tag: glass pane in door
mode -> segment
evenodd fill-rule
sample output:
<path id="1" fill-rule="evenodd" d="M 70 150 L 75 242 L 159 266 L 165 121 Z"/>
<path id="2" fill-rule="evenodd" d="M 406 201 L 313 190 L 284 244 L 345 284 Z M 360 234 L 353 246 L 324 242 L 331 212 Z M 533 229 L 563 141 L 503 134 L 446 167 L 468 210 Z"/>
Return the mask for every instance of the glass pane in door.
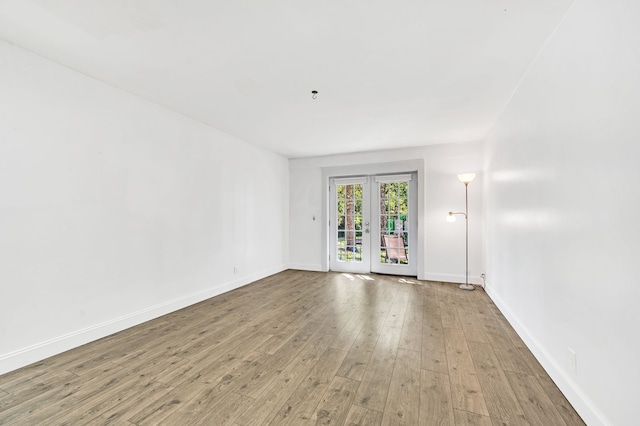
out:
<path id="1" fill-rule="evenodd" d="M 337 260 L 340 262 L 362 262 L 363 258 L 362 250 L 363 238 L 362 232 L 363 228 L 363 184 L 340 184 L 336 185 L 337 207 L 337 225 L 336 230 L 337 234 L 336 243 Z"/>
<path id="2" fill-rule="evenodd" d="M 393 182 L 387 183 L 379 182 L 379 189 L 380 239 L 380 263 L 389 264 L 405 265 L 409 264 L 409 231 L 408 227 L 409 221 L 409 182 Z"/>

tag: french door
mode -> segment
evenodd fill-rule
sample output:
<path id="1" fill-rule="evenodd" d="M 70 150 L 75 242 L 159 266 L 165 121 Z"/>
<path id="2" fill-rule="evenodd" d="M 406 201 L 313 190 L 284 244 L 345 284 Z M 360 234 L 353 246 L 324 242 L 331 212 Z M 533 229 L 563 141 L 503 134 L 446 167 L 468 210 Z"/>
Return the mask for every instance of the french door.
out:
<path id="1" fill-rule="evenodd" d="M 417 182 L 415 173 L 409 174 L 375 175 L 339 178 L 330 178 L 330 221 L 329 226 L 330 270 L 355 273 L 365 273 L 372 272 L 410 276 L 417 276 L 416 241 L 417 220 L 416 209 Z"/>

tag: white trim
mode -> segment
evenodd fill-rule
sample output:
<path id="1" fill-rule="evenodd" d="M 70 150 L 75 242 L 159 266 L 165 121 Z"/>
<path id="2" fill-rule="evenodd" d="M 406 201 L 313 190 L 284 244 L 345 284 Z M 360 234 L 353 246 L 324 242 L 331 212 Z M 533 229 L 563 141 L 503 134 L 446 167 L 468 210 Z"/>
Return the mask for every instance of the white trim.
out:
<path id="1" fill-rule="evenodd" d="M 375 178 L 375 182 L 382 183 L 408 182 L 412 180 L 412 175 L 410 174 L 396 174 L 394 175 L 376 175 Z"/>
<path id="2" fill-rule="evenodd" d="M 288 269 L 297 270 L 307 271 L 326 272 L 322 270 L 322 265 L 318 264 L 300 264 L 292 263 L 288 265 Z"/>
<path id="3" fill-rule="evenodd" d="M 368 176 L 362 176 L 356 183 L 354 178 L 343 178 L 339 177 L 330 179 L 330 194 L 329 207 L 330 211 L 329 240 L 329 269 L 333 271 L 350 273 L 363 274 L 370 272 L 370 263 L 371 233 L 365 232 L 366 225 L 361 232 L 361 247 L 362 249 L 360 261 L 340 261 L 338 258 L 338 217 L 337 213 L 338 199 L 338 185 L 361 185 L 362 189 L 361 210 L 362 220 L 369 220 L 370 205 L 369 201 L 370 187 Z M 357 230 L 354 237 L 358 232 Z"/>
<path id="4" fill-rule="evenodd" d="M 329 225 L 330 209 L 329 205 L 330 195 L 329 190 L 331 178 L 352 175 L 369 175 L 417 172 L 418 196 L 417 200 L 418 206 L 418 224 L 416 229 L 418 241 L 417 254 L 418 258 L 417 271 L 418 278 L 423 275 L 425 263 L 424 256 L 426 249 L 423 227 L 425 226 L 425 197 L 426 177 L 425 160 L 421 158 L 409 160 L 396 161 L 385 163 L 369 163 L 338 166 L 321 167 L 323 192 L 322 205 L 323 218 L 322 223 L 322 236 L 321 250 L 323 254 L 321 270 L 325 272 L 329 270 L 328 252 L 329 248 Z"/>
<path id="5" fill-rule="evenodd" d="M 451 283 L 457 283 L 461 284 L 466 282 L 466 276 L 462 274 L 437 273 L 425 272 L 424 276 L 418 279 L 424 280 Z M 479 276 L 473 275 L 469 275 L 469 283 L 473 284 L 482 285 L 484 280 Z"/>
<path id="6" fill-rule="evenodd" d="M 375 176 L 376 184 L 372 186 L 370 195 L 373 203 L 370 207 L 372 211 L 371 218 L 372 229 L 371 230 L 371 240 L 376 242 L 375 247 L 371 246 L 371 272 L 393 275 L 418 276 L 418 266 L 419 256 L 417 248 L 418 232 L 419 228 L 418 207 L 419 190 L 416 178 L 412 180 L 414 174 L 417 178 L 417 172 L 407 174 L 381 175 Z M 382 236 L 380 218 L 387 213 L 381 211 L 380 189 L 381 185 L 397 182 L 406 183 L 408 188 L 408 222 L 405 230 L 408 234 L 408 249 L 409 251 L 408 264 L 393 264 L 385 263 L 380 261 L 380 253 L 383 248 L 381 244 L 381 240 Z"/>
<path id="7" fill-rule="evenodd" d="M 588 426 L 589 425 L 611 425 L 613 424 L 595 405 L 582 391 L 579 387 L 537 340 L 522 323 L 518 320 L 516 315 L 511 311 L 500 297 L 487 285 L 486 292 L 510 324 L 564 395 Z"/>
<path id="8" fill-rule="evenodd" d="M 335 185 L 344 185 L 361 184 L 363 185 L 367 183 L 367 176 L 357 176 L 355 177 L 347 177 L 335 178 L 331 178 L 331 183 Z"/>
<path id="9" fill-rule="evenodd" d="M 0 375 L 63 352 L 140 324 L 186 307 L 248 284 L 255 281 L 286 270 L 285 264 L 280 267 L 272 268 L 250 276 L 218 285 L 205 290 L 181 297 L 100 323 L 95 325 L 78 330 L 14 351 L 0 355 Z"/>

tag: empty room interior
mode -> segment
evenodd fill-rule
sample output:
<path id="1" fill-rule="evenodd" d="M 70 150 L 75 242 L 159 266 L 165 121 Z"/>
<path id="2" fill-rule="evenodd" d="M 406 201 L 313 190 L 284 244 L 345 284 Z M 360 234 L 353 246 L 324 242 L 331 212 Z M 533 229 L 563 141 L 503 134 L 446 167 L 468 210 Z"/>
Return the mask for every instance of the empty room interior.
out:
<path id="1" fill-rule="evenodd" d="M 640 2 L 628 0 L 356 1 L 214 1 L 0 0 L 0 424 L 152 424 L 547 425 L 638 425 L 635 388 L 640 378 L 640 279 L 637 272 L 640 259 Z"/>

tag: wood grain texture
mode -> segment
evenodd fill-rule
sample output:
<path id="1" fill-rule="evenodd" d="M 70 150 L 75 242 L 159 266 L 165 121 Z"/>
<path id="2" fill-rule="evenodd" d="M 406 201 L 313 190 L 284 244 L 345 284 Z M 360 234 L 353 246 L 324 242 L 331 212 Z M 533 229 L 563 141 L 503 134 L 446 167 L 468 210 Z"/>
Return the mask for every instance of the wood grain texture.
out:
<path id="1" fill-rule="evenodd" d="M 401 329 L 390 327 L 385 327 L 381 333 L 370 360 L 364 373 L 356 396 L 357 404 L 361 406 L 383 412 L 394 367 L 401 333 Z"/>
<path id="2" fill-rule="evenodd" d="M 477 368 L 477 374 L 478 380 L 482 388 L 489 413 L 494 419 L 498 419 L 508 424 L 529 424 L 525 419 L 524 413 L 519 402 L 508 381 L 504 371 L 491 346 L 492 345 L 475 342 L 469 342 L 469 346 L 475 364 Z"/>
<path id="3" fill-rule="evenodd" d="M 454 410 L 455 425 L 476 426 L 491 426 L 493 425 L 492 421 L 490 417 L 477 414 L 465 411 L 458 410 Z"/>
<path id="4" fill-rule="evenodd" d="M 290 397 L 305 377 L 308 371 L 317 363 L 319 358 L 326 350 L 334 336 L 324 333 L 320 333 L 309 341 L 303 349 L 295 358 L 269 385 L 247 408 L 244 414 L 238 419 L 238 423 L 246 425 L 258 425 L 266 423 L 268 420 L 274 417 L 277 411 Z"/>
<path id="5" fill-rule="evenodd" d="M 317 425 L 330 425 L 343 424 L 345 421 L 355 397 L 355 393 L 359 385 L 357 381 L 340 377 L 336 375 L 322 397 L 320 402 L 316 409 L 315 418 L 312 418 Z"/>
<path id="6" fill-rule="evenodd" d="M 453 374 L 471 373 L 475 372 L 473 362 L 464 333 L 461 329 L 449 328 L 444 328 L 446 354 L 449 371 Z"/>
<path id="7" fill-rule="evenodd" d="M 0 425 L 54 424 L 121 425 L 193 424 L 249 426 L 270 424 L 393 425 L 473 425 L 530 424 L 585 425 L 484 291 L 464 292 L 452 284 L 413 280 L 416 284 L 400 283 L 397 278 L 373 274 L 367 279 L 335 273 L 287 271 L 0 376 Z"/>
<path id="8" fill-rule="evenodd" d="M 536 424 L 550 423 L 556 425 L 565 425 L 565 422 L 535 377 L 524 374 L 506 371 L 505 374 L 508 380 L 529 423 Z"/>
<path id="9" fill-rule="evenodd" d="M 388 394 L 384 410 L 383 420 L 383 424 L 388 425 L 414 425 L 418 423 L 419 419 L 420 395 L 420 385 L 421 381 L 420 372 L 420 353 L 404 349 L 398 349 L 393 373 L 389 387 Z"/>
<path id="10" fill-rule="evenodd" d="M 324 353 L 305 378 L 276 414 L 272 420 L 274 424 L 284 425 L 311 422 L 323 395 L 334 378 L 335 374 L 346 355 L 346 352 L 331 348 Z"/>
<path id="11" fill-rule="evenodd" d="M 448 375 L 426 370 L 421 370 L 420 395 L 420 412 L 419 416 L 420 424 L 426 425 L 453 426 L 454 422 L 453 404 L 450 387 L 450 383 Z"/>
<path id="12" fill-rule="evenodd" d="M 482 389 L 477 377 L 474 373 L 465 372 L 461 373 L 450 373 L 449 377 L 454 408 L 461 410 L 488 416 L 489 414 Z"/>
<path id="13" fill-rule="evenodd" d="M 422 348 L 422 337 L 423 315 L 423 307 L 420 305 L 410 303 L 407 307 L 399 346 L 400 348 L 414 351 L 421 352 Z"/>
<path id="14" fill-rule="evenodd" d="M 382 424 L 382 420 L 383 414 L 379 412 L 374 410 L 370 410 L 360 406 L 356 405 L 352 405 L 350 409 L 346 420 L 344 425 L 355 426 L 377 426 Z"/>

